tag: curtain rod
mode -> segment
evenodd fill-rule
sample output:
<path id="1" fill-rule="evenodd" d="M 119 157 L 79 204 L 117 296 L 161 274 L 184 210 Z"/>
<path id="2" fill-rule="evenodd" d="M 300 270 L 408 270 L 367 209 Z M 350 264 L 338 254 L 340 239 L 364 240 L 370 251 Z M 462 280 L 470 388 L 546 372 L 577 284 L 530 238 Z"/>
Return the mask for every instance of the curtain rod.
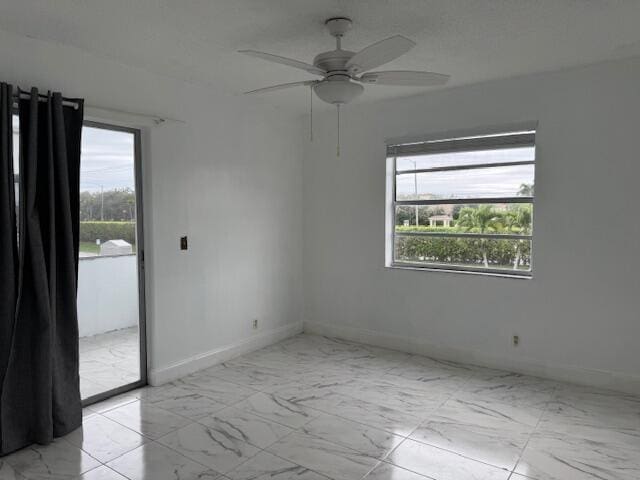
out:
<path id="1" fill-rule="evenodd" d="M 114 113 L 120 115 L 142 118 L 153 121 L 157 125 L 167 122 L 180 123 L 186 123 L 185 121 L 167 117 L 161 116 L 135 113 L 127 111 L 113 109 L 85 104 L 85 113 L 90 113 L 93 109 L 93 111 Z M 13 96 L 16 104 L 19 99 L 31 99 L 31 92 L 20 91 L 19 93 L 14 93 Z M 79 108 L 79 101 L 65 98 L 63 98 L 63 106 L 72 106 L 75 110 Z M 48 101 L 48 96 L 42 94 L 38 94 L 38 100 L 44 102 Z"/>
<path id="2" fill-rule="evenodd" d="M 79 109 L 79 102 L 76 100 L 71 100 L 63 97 L 62 104 L 65 106 L 70 106 L 75 109 Z M 21 92 L 13 94 L 13 96 L 16 100 L 23 99 L 31 99 L 31 93 L 29 92 L 19 91 Z M 38 94 L 38 100 L 42 102 L 48 101 L 48 95 Z"/>

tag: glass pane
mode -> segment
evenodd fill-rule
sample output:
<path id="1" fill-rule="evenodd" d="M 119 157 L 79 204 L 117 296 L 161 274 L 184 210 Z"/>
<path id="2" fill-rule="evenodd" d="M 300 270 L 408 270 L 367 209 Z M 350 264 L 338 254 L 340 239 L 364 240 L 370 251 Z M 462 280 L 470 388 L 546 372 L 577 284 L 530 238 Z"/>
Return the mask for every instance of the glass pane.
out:
<path id="1" fill-rule="evenodd" d="M 492 198 L 513 197 L 521 195 L 527 196 L 527 192 L 532 191 L 534 182 L 534 164 L 499 167 L 493 167 L 465 170 L 420 173 L 396 174 L 396 200 L 428 200 L 439 199 Z"/>
<path id="2" fill-rule="evenodd" d="M 405 157 L 398 157 L 396 160 L 396 167 L 397 171 L 422 169 L 441 167 L 471 165 L 510 162 L 535 161 L 535 149 L 532 145 L 527 147 L 507 148 L 502 149 L 461 152 L 454 152 L 420 155 Z"/>
<path id="3" fill-rule="evenodd" d="M 472 233 L 509 234 L 532 235 L 533 205 L 527 202 L 526 204 L 448 204 L 421 206 L 406 205 L 396 206 L 395 215 L 395 229 L 396 233 L 419 232 L 453 233 L 457 234 Z"/>
<path id="4" fill-rule="evenodd" d="M 137 259 L 135 173 L 135 138 L 134 133 L 84 126 L 82 136 L 82 149 L 80 181 L 80 250 L 78 288 L 78 315 L 80 339 L 80 386 L 83 399 L 91 397 L 140 380 L 138 263 Z"/>
<path id="5" fill-rule="evenodd" d="M 417 236 L 408 236 L 396 235 L 394 249 L 394 261 L 399 264 L 404 262 L 417 264 L 464 267 L 468 269 L 496 269 L 508 271 L 531 271 L 531 240 L 495 239 L 440 238 Z"/>

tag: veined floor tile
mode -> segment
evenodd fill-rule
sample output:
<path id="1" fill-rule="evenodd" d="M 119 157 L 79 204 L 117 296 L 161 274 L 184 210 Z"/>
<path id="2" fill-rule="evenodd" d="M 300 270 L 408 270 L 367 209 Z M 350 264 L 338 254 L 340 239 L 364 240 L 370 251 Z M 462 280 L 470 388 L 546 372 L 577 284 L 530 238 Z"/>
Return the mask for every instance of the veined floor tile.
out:
<path id="1" fill-rule="evenodd" d="M 508 470 L 502 469 L 469 459 L 454 453 L 407 439 L 388 456 L 388 461 L 398 466 L 437 480 L 507 480 L 510 475 Z"/>
<path id="2" fill-rule="evenodd" d="M 152 406 L 145 405 L 139 401 L 136 401 L 106 412 L 105 416 L 135 431 L 152 439 L 156 439 L 190 423 L 189 419 Z"/>
<path id="3" fill-rule="evenodd" d="M 325 411 L 330 411 L 332 407 L 341 401 L 345 396 L 339 395 L 331 386 L 323 387 L 302 385 L 290 386 L 284 387 L 275 391 L 274 395 L 290 402 L 294 404 L 312 408 Z"/>
<path id="4" fill-rule="evenodd" d="M 97 415 L 83 421 L 83 426 L 65 437 L 68 442 L 80 448 L 98 460 L 104 463 L 109 461 L 141 445 L 146 441 L 144 437 L 112 420 L 101 415 Z"/>
<path id="5" fill-rule="evenodd" d="M 378 464 L 378 460 L 350 449 L 322 439 L 301 433 L 293 433 L 266 449 L 271 453 L 312 470 L 325 475 L 335 480 L 359 480 Z"/>
<path id="6" fill-rule="evenodd" d="M 326 413 L 331 413 L 344 418 L 376 428 L 383 430 L 396 435 L 403 436 L 409 435 L 421 422 L 420 418 L 401 411 L 354 398 L 345 396 L 341 396 L 340 401 L 331 407 Z"/>
<path id="7" fill-rule="evenodd" d="M 433 480 L 429 478 L 408 470 L 396 466 L 388 463 L 380 463 L 376 468 L 365 477 L 364 480 Z"/>
<path id="8" fill-rule="evenodd" d="M 537 428 L 537 432 L 582 438 L 587 441 L 612 445 L 618 445 L 624 448 L 629 447 L 636 447 L 640 453 L 640 428 L 636 428 L 625 426 L 616 426 L 618 422 L 613 422 L 613 426 L 604 426 L 605 422 L 590 422 L 588 418 L 577 418 L 547 411 L 543 416 Z M 619 418 L 612 412 L 610 417 L 615 419 Z"/>
<path id="9" fill-rule="evenodd" d="M 9 465 L 19 474 L 17 478 L 34 479 L 71 479 L 99 466 L 99 462 L 77 447 L 60 438 L 47 446 L 34 445 L 7 456 L 1 460 Z M 5 471 L 10 470 L 5 467 Z"/>
<path id="10" fill-rule="evenodd" d="M 210 397 L 219 402 L 229 405 L 234 404 L 256 393 L 257 390 L 223 380 L 215 376 L 210 375 L 204 371 L 188 376 L 174 382 L 173 385 Z"/>
<path id="11" fill-rule="evenodd" d="M 305 467 L 297 465 L 267 452 L 263 451 L 238 467 L 232 471 L 227 473 L 225 476 L 232 480 L 330 480 L 328 478 Z"/>
<path id="12" fill-rule="evenodd" d="M 193 423 L 159 439 L 158 442 L 178 452 L 191 459 L 222 473 L 231 470 L 258 453 L 259 449 L 243 441 L 227 435 L 226 432 L 222 432 L 198 423 Z"/>
<path id="13" fill-rule="evenodd" d="M 514 472 L 531 477 L 537 480 L 594 480 L 637 480 L 640 476 L 640 457 L 638 448 L 634 446 L 627 447 L 578 438 L 560 434 L 537 432 L 532 435 Z"/>
<path id="14" fill-rule="evenodd" d="M 137 400 L 138 398 L 137 390 L 131 392 L 127 392 L 94 404 L 90 406 L 91 409 L 99 413 L 104 413 L 109 410 L 131 403 Z"/>
<path id="15" fill-rule="evenodd" d="M 156 443 L 152 441 L 110 462 L 108 466 L 131 480 L 214 480 L 220 478 L 219 473 L 189 459 L 170 449 Z"/>
<path id="16" fill-rule="evenodd" d="M 26 480 L 26 477 L 17 472 L 9 463 L 8 464 L 4 458 L 0 458 L 0 480 Z"/>
<path id="17" fill-rule="evenodd" d="M 305 424 L 321 413 L 301 405 L 290 402 L 275 395 L 263 393 L 257 393 L 236 405 L 236 408 L 241 409 L 292 428 L 298 428 Z"/>
<path id="18" fill-rule="evenodd" d="M 530 422 L 532 418 L 507 405 L 478 403 L 455 400 L 450 400 L 410 435 L 412 439 L 458 453 L 469 458 L 510 470 L 514 468 L 535 426 L 516 421 L 520 416 L 525 422 Z"/>
<path id="19" fill-rule="evenodd" d="M 289 434 L 294 430 L 283 425 L 255 415 L 237 409 L 233 407 L 228 407 L 208 417 L 201 418 L 198 422 L 226 437 L 232 437 L 263 449 Z"/>
<path id="20" fill-rule="evenodd" d="M 206 371 L 210 375 L 229 382 L 234 383 L 260 391 L 271 392 L 280 387 L 296 383 L 287 372 L 274 368 L 267 368 L 249 364 L 241 365 L 235 365 L 231 363 L 226 363 Z"/>
<path id="21" fill-rule="evenodd" d="M 125 477 L 108 467 L 103 465 L 84 474 L 77 480 L 127 480 Z"/>
<path id="22" fill-rule="evenodd" d="M 303 432 L 352 449 L 369 456 L 380 459 L 384 458 L 391 450 L 401 443 L 404 437 L 397 436 L 390 433 L 327 414 L 324 414 L 305 425 L 299 429 Z"/>
<path id="23" fill-rule="evenodd" d="M 363 382 L 352 389 L 349 395 L 364 400 L 383 406 L 401 411 L 423 419 L 428 417 L 450 397 L 451 393 L 442 391 L 430 392 L 413 388 L 405 384 L 401 386 L 382 379 Z"/>
<path id="24" fill-rule="evenodd" d="M 454 363 L 318 336 L 300 335 L 159 387 L 145 387 L 88 407 L 84 413 L 84 428 L 47 447 L 34 446 L 0 460 L 0 480 L 308 480 L 503 480 L 638 480 L 640 476 L 640 397 L 599 389 L 560 383 L 536 377 Z M 82 368 L 85 394 L 97 377 L 109 382 L 109 367 L 135 374 L 127 359 L 137 358 L 137 333 L 121 331 L 81 340 L 81 349 L 88 362 Z M 106 390 L 104 384 L 94 383 L 95 392 Z M 97 460 L 108 460 L 108 469 Z"/>
<path id="25" fill-rule="evenodd" d="M 395 376 L 424 384 L 427 388 L 442 389 L 452 391 L 456 391 L 466 384 L 473 372 L 466 370 L 460 370 L 444 368 L 438 366 L 434 367 L 424 366 L 412 364 L 408 364 L 392 369 L 386 375 L 391 377 Z"/>
<path id="26" fill-rule="evenodd" d="M 165 389 L 155 394 L 145 396 L 141 399 L 141 403 L 163 409 L 182 416 L 196 420 L 226 408 L 227 405 L 216 400 L 208 396 L 180 386 Z"/>

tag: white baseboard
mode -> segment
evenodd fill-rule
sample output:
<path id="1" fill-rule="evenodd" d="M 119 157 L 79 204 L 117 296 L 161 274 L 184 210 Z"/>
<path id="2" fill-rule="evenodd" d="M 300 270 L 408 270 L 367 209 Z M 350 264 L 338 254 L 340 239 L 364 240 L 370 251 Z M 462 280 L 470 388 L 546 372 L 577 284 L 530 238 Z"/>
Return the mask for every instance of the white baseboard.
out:
<path id="1" fill-rule="evenodd" d="M 232 344 L 227 345 L 199 354 L 160 368 L 148 370 L 148 381 L 150 385 L 157 386 L 180 378 L 195 372 L 215 365 L 233 358 L 265 347 L 300 333 L 304 330 L 302 322 L 292 324 L 279 327 Z"/>
<path id="2" fill-rule="evenodd" d="M 501 357 L 482 352 L 459 349 L 431 344 L 423 340 L 369 330 L 322 323 L 304 321 L 304 333 L 328 336 L 370 345 L 462 363 L 470 364 L 542 377 L 577 384 L 609 389 L 634 394 L 640 394 L 640 375 L 638 375 L 564 365 L 552 365 L 530 359 L 518 359 Z"/>

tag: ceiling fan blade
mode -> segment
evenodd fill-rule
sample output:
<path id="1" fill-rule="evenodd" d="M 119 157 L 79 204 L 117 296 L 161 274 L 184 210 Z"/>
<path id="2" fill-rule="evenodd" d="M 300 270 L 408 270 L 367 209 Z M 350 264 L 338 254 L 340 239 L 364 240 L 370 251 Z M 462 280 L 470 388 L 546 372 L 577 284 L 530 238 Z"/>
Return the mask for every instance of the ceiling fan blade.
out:
<path id="1" fill-rule="evenodd" d="M 289 66 L 307 71 L 308 73 L 323 76 L 327 73 L 323 70 L 310 64 L 296 60 L 276 55 L 252 50 L 241 50 L 238 52 L 272 62 Z"/>
<path id="2" fill-rule="evenodd" d="M 357 53 L 347 62 L 346 67 L 352 74 L 364 72 L 389 62 L 404 54 L 416 45 L 413 41 L 400 35 L 396 35 L 382 40 L 367 47 Z"/>
<path id="3" fill-rule="evenodd" d="M 450 77 L 449 75 L 430 72 L 416 71 L 382 71 L 378 72 L 371 72 L 363 74 L 358 80 L 363 83 L 370 84 L 390 85 L 399 86 L 434 86 L 446 84 Z"/>
<path id="4" fill-rule="evenodd" d="M 302 86 L 312 85 L 319 82 L 315 80 L 311 80 L 307 81 L 303 81 L 281 84 L 262 88 L 250 91 L 244 92 L 244 94 L 256 94 L 265 93 L 278 90 L 285 89 L 293 87 Z"/>

